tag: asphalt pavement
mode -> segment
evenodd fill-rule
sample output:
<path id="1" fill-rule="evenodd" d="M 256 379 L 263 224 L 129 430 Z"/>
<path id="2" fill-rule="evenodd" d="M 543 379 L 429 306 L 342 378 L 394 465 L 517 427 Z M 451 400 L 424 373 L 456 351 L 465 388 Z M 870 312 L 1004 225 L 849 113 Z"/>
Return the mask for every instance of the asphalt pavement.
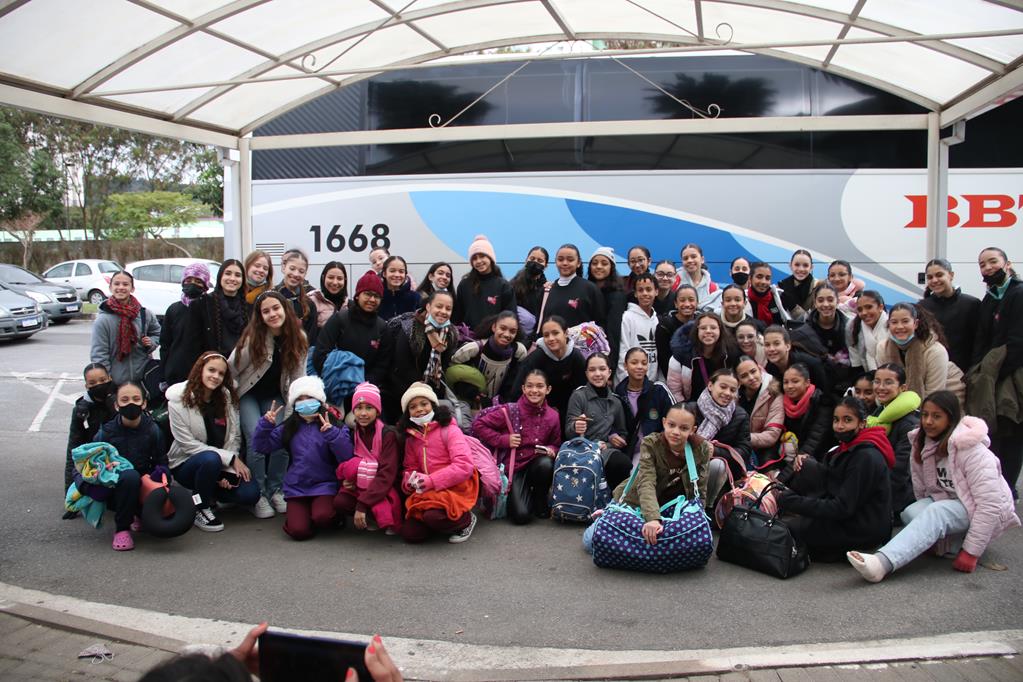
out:
<path id="1" fill-rule="evenodd" d="M 80 371 L 87 362 L 91 321 L 77 321 L 51 328 L 25 341 L 0 345 L 0 578 L 4 583 L 95 602 L 124 605 L 174 615 L 252 623 L 267 619 L 283 627 L 501 646 L 653 651 L 841 642 L 1021 628 L 1023 601 L 1018 579 L 1023 566 L 1023 532 L 1012 531 L 992 545 L 983 561 L 1008 567 L 1003 571 L 981 567 L 971 576 L 952 571 L 950 561 L 924 557 L 879 585 L 866 584 L 848 564 L 816 565 L 792 580 L 781 581 L 712 559 L 705 569 L 683 574 L 652 576 L 597 569 L 579 545 L 583 527 L 544 521 L 521 527 L 481 520 L 471 540 L 458 546 L 440 542 L 414 547 L 382 534 L 341 530 L 299 544 L 281 531 L 282 518 L 259 520 L 240 508 L 224 512 L 224 533 L 191 531 L 179 539 L 159 540 L 138 533 L 134 552 L 111 551 L 112 518 L 96 531 L 81 520 L 62 521 L 62 473 L 71 403 L 83 390 Z"/>

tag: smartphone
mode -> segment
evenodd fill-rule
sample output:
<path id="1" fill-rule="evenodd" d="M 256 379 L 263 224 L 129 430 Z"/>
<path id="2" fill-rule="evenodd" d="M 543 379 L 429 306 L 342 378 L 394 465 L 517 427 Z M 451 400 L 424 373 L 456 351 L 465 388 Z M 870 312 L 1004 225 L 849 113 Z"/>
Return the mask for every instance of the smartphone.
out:
<path id="1" fill-rule="evenodd" d="M 259 637 L 259 677 L 262 682 L 289 682 L 295 680 L 306 682 L 336 682 L 343 680 L 349 668 L 355 668 L 360 680 L 372 680 L 371 676 L 365 666 L 365 653 L 368 643 L 299 635 L 273 630 L 268 630 Z"/>

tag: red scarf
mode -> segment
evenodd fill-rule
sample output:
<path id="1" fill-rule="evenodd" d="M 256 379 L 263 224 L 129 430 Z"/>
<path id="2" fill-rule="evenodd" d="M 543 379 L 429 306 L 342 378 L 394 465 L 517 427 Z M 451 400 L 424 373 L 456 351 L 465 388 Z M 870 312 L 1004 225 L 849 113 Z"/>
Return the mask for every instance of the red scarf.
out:
<path id="1" fill-rule="evenodd" d="M 749 301 L 753 309 L 754 316 L 765 324 L 770 325 L 774 323 L 774 317 L 770 309 L 770 305 L 773 300 L 773 293 L 770 288 L 763 294 L 758 294 L 751 286 L 747 293 Z"/>
<path id="2" fill-rule="evenodd" d="M 879 426 L 863 428 L 851 442 L 839 444 L 839 452 L 843 453 L 859 443 L 867 443 L 874 446 L 884 457 L 889 468 L 894 468 L 895 462 L 895 454 L 892 446 L 883 427 Z"/>
<path id="3" fill-rule="evenodd" d="M 133 324 L 133 320 L 137 317 L 141 309 L 141 305 L 134 296 L 130 295 L 128 299 L 123 303 L 112 297 L 105 302 L 108 311 L 120 317 L 116 341 L 115 357 L 119 360 L 126 358 L 138 342 L 139 336 L 137 331 Z"/>
<path id="4" fill-rule="evenodd" d="M 798 402 L 794 402 L 786 395 L 783 396 L 783 404 L 786 417 L 797 419 L 802 417 L 808 410 L 811 399 L 816 390 L 816 386 L 810 383 L 807 389 L 803 396 Z"/>

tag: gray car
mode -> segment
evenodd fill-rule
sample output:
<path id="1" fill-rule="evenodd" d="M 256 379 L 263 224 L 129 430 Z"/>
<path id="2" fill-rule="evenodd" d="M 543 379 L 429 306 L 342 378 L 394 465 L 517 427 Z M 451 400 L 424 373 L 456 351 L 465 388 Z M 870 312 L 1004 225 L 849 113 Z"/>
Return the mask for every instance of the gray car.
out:
<path id="1" fill-rule="evenodd" d="M 0 264 L 0 283 L 4 284 L 8 289 L 27 296 L 37 302 L 50 321 L 59 324 L 65 323 L 81 315 L 82 305 L 73 286 L 49 282 L 35 274 L 18 266 L 7 264 Z"/>
<path id="2" fill-rule="evenodd" d="M 38 303 L 32 299 L 9 289 L 0 283 L 0 339 L 26 338 L 45 328 L 47 324 L 47 320 Z"/>

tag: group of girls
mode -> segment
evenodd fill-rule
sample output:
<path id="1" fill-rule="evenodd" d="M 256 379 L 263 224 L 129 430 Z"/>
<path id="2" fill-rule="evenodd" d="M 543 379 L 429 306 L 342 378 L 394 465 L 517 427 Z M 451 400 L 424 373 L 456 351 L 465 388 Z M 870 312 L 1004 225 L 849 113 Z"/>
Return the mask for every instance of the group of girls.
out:
<path id="1" fill-rule="evenodd" d="M 814 281 L 812 256 L 802 249 L 791 256 L 791 275 L 775 285 L 771 266 L 739 257 L 730 262 L 731 284 L 713 283 L 699 245 L 683 246 L 679 270 L 669 260 L 654 264 L 645 246 L 628 250 L 629 274 L 618 277 L 613 250 L 602 246 L 592 255 L 584 279 L 581 253 L 570 243 L 553 252 L 558 279 L 546 281 L 549 251 L 535 246 L 512 281 L 504 280 L 491 242 L 479 235 L 469 247 L 470 271 L 455 285 L 451 265 L 436 262 L 417 288 L 403 259 L 375 248 L 350 300 L 347 273 L 341 263 L 328 263 L 315 290 L 304 281 L 309 262 L 300 251 L 286 251 L 281 261 L 282 283 L 273 288 L 273 263 L 261 251 L 221 266 L 213 292 L 203 265 L 185 270 L 182 301 L 167 312 L 164 336 L 154 315 L 141 312 L 128 273 L 117 273 L 94 329 L 91 369 L 86 372 L 88 395 L 76 407 L 69 448 L 94 436 L 99 423 L 123 419 L 109 384 L 136 387 L 152 351 L 161 344 L 170 421 L 169 474 L 200 495 L 196 527 L 219 531 L 218 503 L 248 504 L 259 519 L 286 513 L 285 532 L 300 540 L 351 515 L 356 528 L 383 528 L 413 542 L 441 533 L 458 543 L 472 534 L 478 477 L 453 409 L 463 397 L 471 412 L 494 403 L 507 407 L 487 413 L 476 435 L 504 462 L 516 459 L 508 516 L 519 524 L 545 514 L 554 457 L 562 440 L 581 436 L 600 444 L 608 486 L 616 489 L 644 460 L 647 443 L 678 453 L 663 433 L 668 422 L 708 453 L 700 482 L 711 504 L 731 474 L 757 468 L 787 485 L 780 505 L 811 520 L 796 527 L 821 554 L 881 544 L 919 499 L 914 442 L 926 396 L 953 394 L 961 411 L 947 414 L 951 430 L 960 422 L 965 390 L 963 372 L 1005 346 L 995 379 L 1012 375 L 1021 365 L 1023 290 L 1000 248 L 984 249 L 978 262 L 988 290 L 982 303 L 954 288 L 951 264 L 937 259 L 926 266 L 927 292 L 921 303 L 886 306 L 880 294 L 866 289 L 845 260 L 830 264 L 826 281 Z M 1022 426 L 999 414 L 991 444 L 1013 497 L 1023 454 Z M 871 533 L 820 524 L 862 522 L 859 493 L 850 499 L 850 466 L 860 482 L 878 479 Z M 306 358 L 321 377 L 359 367 L 361 383 L 332 407 L 318 378 L 306 376 Z M 611 352 L 583 355 L 570 330 L 589 321 L 605 329 Z M 871 448 L 885 465 L 866 474 L 851 451 Z"/>

